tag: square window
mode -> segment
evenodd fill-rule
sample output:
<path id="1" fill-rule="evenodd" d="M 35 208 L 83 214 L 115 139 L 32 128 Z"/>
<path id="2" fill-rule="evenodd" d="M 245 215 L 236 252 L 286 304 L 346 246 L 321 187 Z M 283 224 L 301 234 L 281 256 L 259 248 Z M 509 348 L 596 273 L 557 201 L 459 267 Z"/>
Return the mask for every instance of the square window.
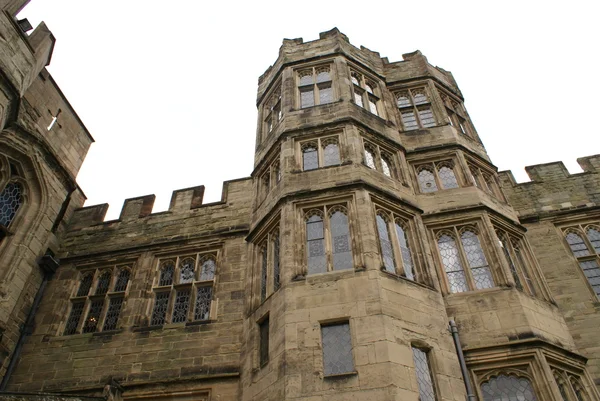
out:
<path id="1" fill-rule="evenodd" d="M 352 346 L 349 323 L 345 323 L 323 326 L 321 327 L 322 339 L 324 375 L 334 375 L 345 374 L 354 372 L 354 368 L 352 352 Z"/>

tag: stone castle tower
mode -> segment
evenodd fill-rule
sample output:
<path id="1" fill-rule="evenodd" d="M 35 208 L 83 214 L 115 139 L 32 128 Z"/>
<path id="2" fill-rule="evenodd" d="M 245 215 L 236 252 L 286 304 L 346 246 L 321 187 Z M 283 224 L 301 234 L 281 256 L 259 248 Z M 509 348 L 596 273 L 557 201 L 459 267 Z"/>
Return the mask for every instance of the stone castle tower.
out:
<path id="1" fill-rule="evenodd" d="M 126 200 L 118 220 L 104 221 L 107 205 L 78 208 L 85 198 L 74 182 L 58 179 L 74 177 L 92 139 L 42 66 L 32 71 L 30 88 L 6 102 L 21 111 L 6 119 L 1 138 L 2 186 L 1 205 L 18 205 L 8 222 L 0 251 L 3 278 L 12 272 L 23 279 L 3 279 L 3 290 L 14 303 L 3 307 L 5 331 L 4 389 L 23 398 L 47 397 L 146 400 L 322 401 L 327 400 L 513 400 L 600 401 L 600 312 L 600 211 L 600 155 L 579 159 L 585 173 L 570 175 L 561 163 L 527 167 L 532 182 L 517 185 L 509 172 L 497 174 L 463 104 L 463 97 L 450 72 L 431 65 L 419 51 L 405 55 L 402 62 L 390 62 L 372 50 L 355 47 L 335 28 L 311 42 L 285 39 L 275 63 L 259 78 L 257 131 L 254 168 L 251 177 L 225 182 L 220 202 L 203 203 L 203 186 L 174 191 L 168 212 L 152 213 L 153 194 Z M 28 253 L 7 266 L 4 257 L 23 248 L 28 243 Z M 16 24 L 8 8 L 5 25 Z"/>

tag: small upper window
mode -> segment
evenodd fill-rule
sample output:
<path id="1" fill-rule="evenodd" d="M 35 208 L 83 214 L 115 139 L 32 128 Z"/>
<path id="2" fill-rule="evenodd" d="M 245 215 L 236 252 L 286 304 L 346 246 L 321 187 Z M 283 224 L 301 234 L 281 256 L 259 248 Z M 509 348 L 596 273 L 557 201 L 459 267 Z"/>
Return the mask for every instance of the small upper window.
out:
<path id="1" fill-rule="evenodd" d="M 436 125 L 430 101 L 426 93 L 425 88 L 415 88 L 396 93 L 396 98 L 401 117 L 403 127 L 405 131 L 413 130 L 421 128 L 428 128 Z"/>
<path id="2" fill-rule="evenodd" d="M 302 165 L 304 171 L 313 170 L 321 167 L 325 167 L 337 165 L 341 164 L 340 149 L 337 135 L 332 137 L 319 138 L 305 142 L 300 144 L 302 156 Z"/>
<path id="3" fill-rule="evenodd" d="M 322 341 L 324 376 L 354 373 L 354 365 L 352 351 L 352 345 L 349 322 L 339 324 L 327 325 L 321 327 Z"/>
<path id="4" fill-rule="evenodd" d="M 373 143 L 363 140 L 364 150 L 364 164 L 370 168 L 379 171 L 389 178 L 397 178 L 397 172 L 396 167 L 392 153 Z"/>
<path id="5" fill-rule="evenodd" d="M 472 127 L 469 122 L 468 117 L 463 105 L 459 102 L 448 96 L 442 93 L 441 95 L 446 111 L 450 125 L 454 127 L 461 134 L 470 137 L 474 137 L 474 131 Z"/>
<path id="6" fill-rule="evenodd" d="M 423 193 L 435 192 L 439 189 L 450 189 L 459 187 L 458 181 L 454 171 L 454 164 L 450 161 L 441 161 L 437 162 L 418 165 L 416 168 L 417 172 L 417 178 L 420 190 Z"/>
<path id="7" fill-rule="evenodd" d="M 264 118 L 265 134 L 267 135 L 272 132 L 274 128 L 282 118 L 281 91 L 281 87 L 279 84 L 272 92 L 265 102 L 263 108 L 264 106 Z"/>
<path id="8" fill-rule="evenodd" d="M 565 238 L 570 249 L 573 254 L 577 259 L 580 267 L 585 277 L 596 296 L 600 298 L 600 224 L 591 224 L 586 226 L 581 225 L 566 229 L 565 234 Z"/>
<path id="9" fill-rule="evenodd" d="M 334 99 L 330 66 L 320 66 L 318 67 L 313 67 L 299 71 L 298 73 L 298 86 L 300 98 L 300 107 L 303 108 L 311 107 L 317 105 L 331 103 Z"/>
<path id="10" fill-rule="evenodd" d="M 357 105 L 366 109 L 375 115 L 379 116 L 378 106 L 380 99 L 376 94 L 376 84 L 368 78 L 367 78 L 362 74 L 355 71 L 351 71 L 351 80 L 353 84 L 354 101 Z"/>
<path id="11" fill-rule="evenodd" d="M 484 191 L 488 193 L 501 200 L 504 199 L 499 185 L 496 178 L 495 174 L 493 172 L 473 164 L 469 163 L 468 168 L 473 184 Z"/>

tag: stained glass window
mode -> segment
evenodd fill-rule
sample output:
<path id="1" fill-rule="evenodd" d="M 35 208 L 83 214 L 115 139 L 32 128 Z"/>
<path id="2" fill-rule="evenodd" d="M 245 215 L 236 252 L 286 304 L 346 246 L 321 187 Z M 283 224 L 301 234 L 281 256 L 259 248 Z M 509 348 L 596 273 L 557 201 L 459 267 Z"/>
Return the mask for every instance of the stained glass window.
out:
<path id="1" fill-rule="evenodd" d="M 334 211 L 330 216 L 333 267 L 334 270 L 351 269 L 353 268 L 353 264 L 352 253 L 350 247 L 350 235 L 349 231 L 348 218 L 344 211 L 340 209 Z"/>
<path id="2" fill-rule="evenodd" d="M 90 305 L 87 317 L 86 317 L 82 331 L 84 333 L 88 333 L 95 332 L 97 329 L 100 317 L 104 303 L 104 299 L 99 300 L 95 300 L 90 303 Z"/>
<path id="3" fill-rule="evenodd" d="M 20 183 L 12 181 L 8 183 L 0 193 L 0 226 L 8 227 L 14 218 L 18 210 L 21 206 L 23 202 L 23 188 Z"/>
<path id="4" fill-rule="evenodd" d="M 76 333 L 83 311 L 85 303 L 83 302 L 73 302 L 72 305 L 70 314 L 65 327 L 64 335 L 71 335 Z"/>
<path id="5" fill-rule="evenodd" d="M 179 269 L 179 283 L 181 284 L 190 283 L 194 281 L 195 263 L 195 259 L 191 258 L 185 258 L 180 262 Z"/>
<path id="6" fill-rule="evenodd" d="M 379 212 L 376 216 L 377 227 L 382 255 L 383 263 L 385 270 L 392 273 L 395 273 L 395 264 L 393 250 L 388 229 L 388 223 L 387 218 L 380 213 Z"/>
<path id="7" fill-rule="evenodd" d="M 117 278 L 114 289 L 115 292 L 122 292 L 126 290 L 130 277 L 130 270 L 126 268 L 122 268 L 124 269 L 121 269 Z"/>
<path id="8" fill-rule="evenodd" d="M 473 278 L 476 289 L 492 288 L 494 284 L 490 269 L 479 240 L 476 234 L 470 230 L 464 230 L 461 235 L 461 240 Z"/>
<path id="9" fill-rule="evenodd" d="M 194 320 L 208 320 L 210 315 L 210 311 L 212 298 L 212 287 L 208 286 L 204 286 L 202 287 L 198 287 L 196 296 L 195 305 Z"/>
<path id="10" fill-rule="evenodd" d="M 119 297 L 117 298 L 110 298 L 109 302 L 109 306 L 106 315 L 103 328 L 103 331 L 116 330 L 119 317 L 123 303 L 123 297 Z"/>
<path id="11" fill-rule="evenodd" d="M 151 318 L 150 326 L 163 325 L 166 320 L 166 315 L 168 307 L 170 292 L 159 292 L 155 294 L 155 301 Z"/>
<path id="12" fill-rule="evenodd" d="M 455 239 L 451 236 L 447 234 L 442 234 L 438 240 L 438 246 L 442 260 L 442 263 L 448 279 L 451 293 L 455 293 L 468 291 L 468 287 L 464 270 L 456 243 Z"/>
<path id="13" fill-rule="evenodd" d="M 434 175 L 430 168 L 420 168 L 418 171 L 418 179 L 419 187 L 421 192 L 426 193 L 434 192 L 438 190 Z"/>
<path id="14" fill-rule="evenodd" d="M 175 323 L 186 322 L 189 308 L 191 292 L 189 288 L 187 289 L 177 290 L 176 292 L 174 305 L 173 310 L 172 318 L 172 322 Z"/>
<path id="15" fill-rule="evenodd" d="M 318 214 L 313 214 L 306 222 L 307 244 L 308 272 L 310 274 L 327 272 L 327 265 L 325 253 L 324 224 L 322 217 Z"/>
<path id="16" fill-rule="evenodd" d="M 428 353 L 425 351 L 415 347 L 412 347 L 413 355 L 413 359 L 419 392 L 419 401 L 436 401 L 435 391 L 428 359 Z"/>
<path id="17" fill-rule="evenodd" d="M 86 296 L 88 295 L 93 282 L 93 276 L 94 276 L 93 272 L 90 272 L 83 274 L 80 281 L 80 285 L 77 293 L 76 296 Z"/>
<path id="18" fill-rule="evenodd" d="M 269 360 L 269 317 L 265 317 L 259 324 L 259 349 L 260 365 L 261 367 L 267 364 Z"/>
<path id="19" fill-rule="evenodd" d="M 107 293 L 109 288 L 112 276 L 111 272 L 107 271 L 100 274 L 98 281 L 98 283 L 96 289 L 96 295 L 102 295 Z"/>
<path id="20" fill-rule="evenodd" d="M 352 346 L 349 323 L 321 326 L 324 375 L 334 375 L 354 372 L 354 367 L 352 351 Z"/>
<path id="21" fill-rule="evenodd" d="M 175 266 L 174 262 L 169 260 L 162 263 L 160 271 L 159 286 L 163 286 L 172 285 L 173 283 L 174 270 Z"/>
<path id="22" fill-rule="evenodd" d="M 505 401 L 509 400 L 522 401 L 537 401 L 536 395 L 529 379 L 512 375 L 501 375 L 492 378 L 481 385 L 481 393 L 482 391 L 484 401 Z"/>

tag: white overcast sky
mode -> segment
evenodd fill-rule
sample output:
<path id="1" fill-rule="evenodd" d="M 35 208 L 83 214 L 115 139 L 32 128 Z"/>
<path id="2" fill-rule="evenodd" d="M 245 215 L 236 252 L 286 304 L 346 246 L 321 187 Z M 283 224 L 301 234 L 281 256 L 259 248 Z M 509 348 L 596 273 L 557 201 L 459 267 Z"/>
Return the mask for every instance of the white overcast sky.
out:
<path id="1" fill-rule="evenodd" d="M 157 194 L 154 212 L 167 210 L 172 190 L 204 184 L 206 188 L 205 203 L 220 200 L 222 181 L 249 176 L 252 171 L 256 124 L 256 93 L 258 77 L 276 60 L 282 39 L 302 37 L 306 41 L 317 39 L 319 33 L 338 26 L 356 47 L 362 45 L 396 62 L 405 53 L 420 49 L 432 64 L 452 71 L 465 97 L 465 105 L 495 165 L 501 170 L 511 169 L 519 181 L 527 180 L 523 166 L 562 160 L 572 173 L 581 172 L 575 158 L 600 153 L 600 129 L 596 121 L 600 107 L 600 21 L 600 1 L 395 1 L 383 2 L 293 1 L 105 0 L 33 0 L 18 16 L 28 18 L 35 27 L 43 19 L 58 40 L 49 70 L 96 140 L 77 178 L 88 199 L 86 205 L 110 203 L 108 218 L 117 218 L 124 199 L 149 194 Z"/>

